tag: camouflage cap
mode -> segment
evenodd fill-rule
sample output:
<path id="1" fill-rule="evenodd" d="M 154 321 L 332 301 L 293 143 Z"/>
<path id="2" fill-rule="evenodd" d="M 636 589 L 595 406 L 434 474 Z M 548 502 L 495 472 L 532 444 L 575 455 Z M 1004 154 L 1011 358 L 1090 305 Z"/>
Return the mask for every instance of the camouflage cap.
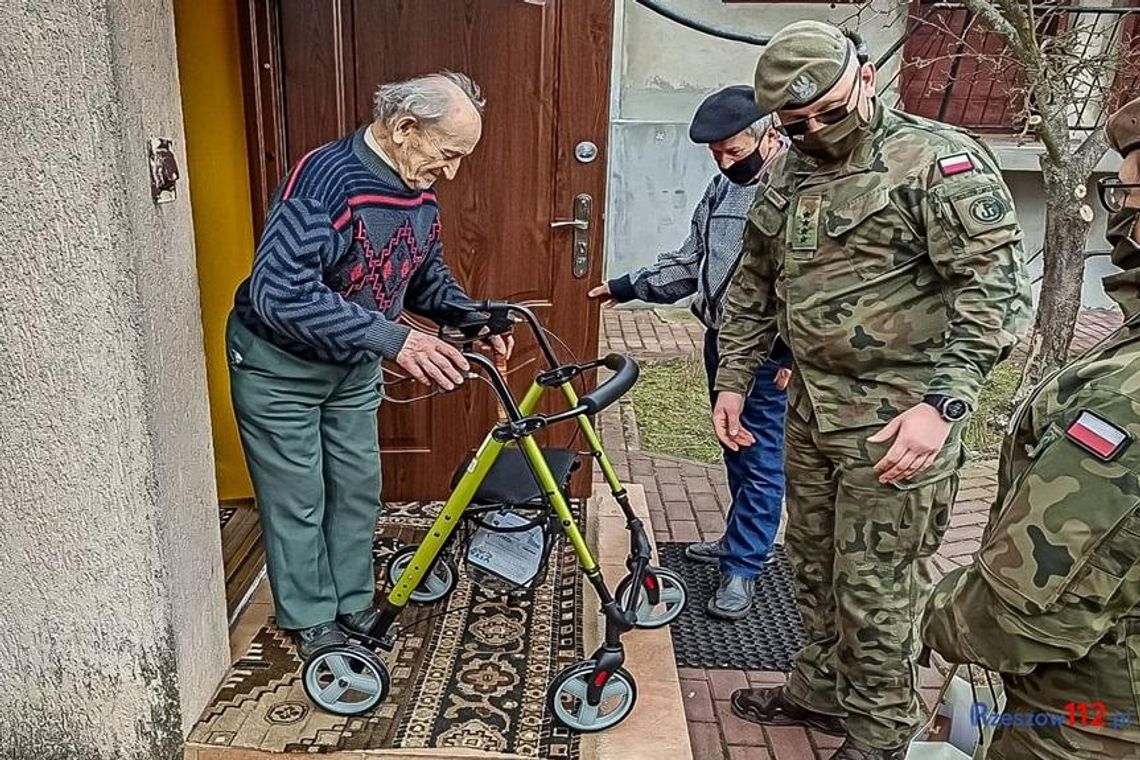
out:
<path id="1" fill-rule="evenodd" d="M 1140 97 L 1127 103 L 1109 117 L 1105 129 L 1111 147 L 1123 156 L 1135 149 L 1140 149 Z"/>
<path id="2" fill-rule="evenodd" d="M 757 63 L 755 75 L 756 101 L 761 110 L 767 112 L 807 106 L 833 87 L 846 69 L 853 52 L 851 42 L 839 28 L 827 23 L 807 20 L 795 22 L 784 27 L 774 35 L 766 46 Z"/>

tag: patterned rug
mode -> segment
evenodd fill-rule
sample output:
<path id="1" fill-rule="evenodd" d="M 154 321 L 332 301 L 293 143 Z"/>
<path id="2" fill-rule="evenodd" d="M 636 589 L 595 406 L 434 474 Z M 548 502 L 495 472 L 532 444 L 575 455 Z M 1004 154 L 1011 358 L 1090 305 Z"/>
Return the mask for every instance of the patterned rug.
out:
<path id="1" fill-rule="evenodd" d="M 467 568 L 460 564 L 460 580 L 452 595 L 432 606 L 408 605 L 400 619 L 403 630 L 392 653 L 380 653 L 392 675 L 391 694 L 370 714 L 347 718 L 318 711 L 306 697 L 299 677 L 302 663 L 288 635 L 274 627 L 272 620 L 257 633 L 245 654 L 232 667 L 226 679 L 189 737 L 189 742 L 281 752 L 315 753 L 382 748 L 470 748 L 537 758 L 579 758 L 579 738 L 554 723 L 546 708 L 546 687 L 561 670 L 582 658 L 581 595 L 580 577 L 572 549 L 563 541 L 551 555 L 545 580 L 529 591 L 506 598 L 472 583 Z M 392 505 L 378 526 L 374 545 L 377 573 L 381 574 L 388 556 L 425 533 L 439 504 Z"/>

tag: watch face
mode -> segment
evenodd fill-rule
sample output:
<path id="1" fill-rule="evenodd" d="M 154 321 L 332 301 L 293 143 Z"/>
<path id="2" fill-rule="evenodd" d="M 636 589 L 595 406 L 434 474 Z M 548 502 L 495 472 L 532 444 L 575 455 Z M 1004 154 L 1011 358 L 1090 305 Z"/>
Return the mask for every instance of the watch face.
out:
<path id="1" fill-rule="evenodd" d="M 959 399 L 952 399 L 947 401 L 944 407 L 944 416 L 953 421 L 959 420 L 966 416 L 968 408 L 965 402 Z"/>

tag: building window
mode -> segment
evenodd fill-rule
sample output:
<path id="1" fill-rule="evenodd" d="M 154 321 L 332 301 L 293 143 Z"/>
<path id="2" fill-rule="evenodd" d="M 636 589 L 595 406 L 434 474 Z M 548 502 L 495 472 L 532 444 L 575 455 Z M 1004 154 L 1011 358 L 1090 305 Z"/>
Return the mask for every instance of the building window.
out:
<path id="1" fill-rule="evenodd" d="M 960 5 L 928 0 L 912 0 L 908 22 L 911 31 L 903 47 L 904 62 L 900 78 L 901 106 L 908 112 L 984 133 L 1020 133 L 1025 127 L 1027 80 L 1024 66 L 1011 55 L 1001 37 L 984 26 L 972 13 Z M 1102 107 L 1125 102 L 1140 89 L 1137 63 L 1140 58 L 1140 28 L 1137 13 L 1127 14 L 1069 9 L 1067 0 L 1054 0 L 1051 12 L 1038 13 L 1038 36 L 1066 38 L 1067 44 L 1088 47 L 1120 38 L 1123 58 L 1106 104 L 1103 92 L 1093 92 L 1072 120 L 1075 128 L 1096 126 Z M 1074 50 L 1075 55 L 1086 57 L 1090 50 Z M 1079 30 L 1095 28 L 1096 32 L 1086 34 Z"/>

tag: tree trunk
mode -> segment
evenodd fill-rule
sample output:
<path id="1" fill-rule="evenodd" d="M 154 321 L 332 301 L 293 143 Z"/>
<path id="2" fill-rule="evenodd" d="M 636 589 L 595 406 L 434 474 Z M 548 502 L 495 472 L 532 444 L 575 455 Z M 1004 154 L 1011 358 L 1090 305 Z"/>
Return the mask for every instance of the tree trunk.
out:
<path id="1" fill-rule="evenodd" d="M 1046 212 L 1042 278 L 1038 305 L 1034 325 L 1029 335 L 1028 356 L 1018 397 L 1022 396 L 1046 374 L 1066 361 L 1080 307 L 1085 261 L 1085 247 L 1090 223 L 1081 218 L 1080 210 L 1085 201 L 1074 198 L 1074 188 L 1087 182 L 1087 176 L 1067 163 L 1058 166 L 1043 156 L 1042 164 Z"/>

